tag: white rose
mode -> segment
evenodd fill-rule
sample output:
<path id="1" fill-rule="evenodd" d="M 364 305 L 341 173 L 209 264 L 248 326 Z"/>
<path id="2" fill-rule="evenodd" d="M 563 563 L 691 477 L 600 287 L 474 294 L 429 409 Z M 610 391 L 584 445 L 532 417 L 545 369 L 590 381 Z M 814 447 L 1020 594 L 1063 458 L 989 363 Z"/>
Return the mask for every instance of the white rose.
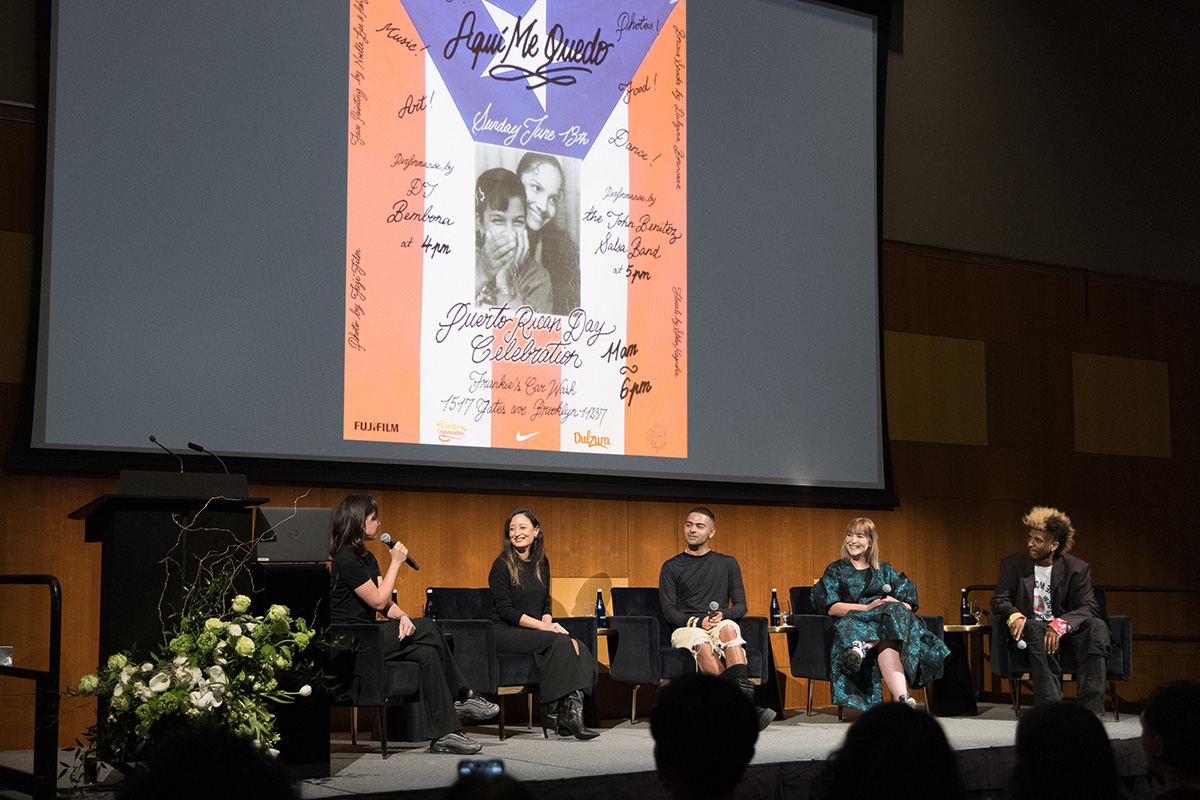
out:
<path id="1" fill-rule="evenodd" d="M 148 700 L 153 697 L 155 693 L 148 687 L 144 685 L 139 685 L 137 688 L 137 693 L 140 699 L 144 700 Z"/>
<path id="2" fill-rule="evenodd" d="M 228 630 L 228 634 L 232 637 L 240 637 L 242 634 L 242 629 L 240 625 L 234 623 L 229 626 Z"/>
<path id="3" fill-rule="evenodd" d="M 306 684 L 301 687 L 299 691 L 299 695 L 303 697 L 309 697 L 312 693 L 312 689 L 310 685 Z"/>
<path id="4" fill-rule="evenodd" d="M 149 688 L 153 693 L 161 693 L 170 688 L 171 680 L 169 675 L 165 672 L 159 672 L 150 679 Z"/>
<path id="5" fill-rule="evenodd" d="M 208 669 L 207 673 L 209 677 L 213 682 L 224 683 L 226 679 L 226 677 L 222 667 L 218 664 L 213 666 Z"/>
<path id="6" fill-rule="evenodd" d="M 118 683 L 114 688 L 112 694 L 113 698 L 118 697 L 123 695 L 125 691 L 124 687 Z"/>
<path id="7" fill-rule="evenodd" d="M 247 632 L 252 633 L 255 629 L 257 627 L 257 623 L 251 622 L 247 622 L 245 625 Z"/>
<path id="8" fill-rule="evenodd" d="M 178 656 L 173 659 L 172 663 L 176 666 L 180 667 L 184 666 L 188 661 L 187 657 L 183 656 Z"/>
<path id="9" fill-rule="evenodd" d="M 154 669 L 154 665 L 150 662 L 144 662 L 141 667 L 141 671 L 144 673 L 151 673 Z"/>

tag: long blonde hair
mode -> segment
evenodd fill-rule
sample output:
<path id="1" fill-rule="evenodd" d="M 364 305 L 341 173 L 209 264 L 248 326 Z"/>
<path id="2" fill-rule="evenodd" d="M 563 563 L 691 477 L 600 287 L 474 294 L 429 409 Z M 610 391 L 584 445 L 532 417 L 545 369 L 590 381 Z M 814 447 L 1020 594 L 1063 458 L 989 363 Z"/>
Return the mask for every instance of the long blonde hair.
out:
<path id="1" fill-rule="evenodd" d="M 869 543 L 867 554 L 867 560 L 871 568 L 878 570 L 879 566 L 879 546 L 878 535 L 874 522 L 869 518 L 861 517 L 851 520 L 848 524 L 844 535 L 864 533 L 868 535 Z M 841 553 L 841 560 L 849 562 L 851 558 L 843 538 Z"/>

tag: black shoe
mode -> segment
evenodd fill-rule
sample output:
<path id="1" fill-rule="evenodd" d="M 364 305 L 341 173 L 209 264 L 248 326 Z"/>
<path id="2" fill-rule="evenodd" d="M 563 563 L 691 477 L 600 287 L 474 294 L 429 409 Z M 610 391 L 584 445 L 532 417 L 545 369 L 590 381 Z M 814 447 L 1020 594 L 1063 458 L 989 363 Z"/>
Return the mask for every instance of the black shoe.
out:
<path id="1" fill-rule="evenodd" d="M 541 726 L 543 730 L 544 738 L 549 738 L 549 734 L 552 730 L 557 733 L 559 716 L 562 708 L 563 703 L 562 699 L 542 704 Z"/>
<path id="2" fill-rule="evenodd" d="M 473 755 L 479 753 L 482 749 L 482 745 L 469 739 L 460 732 L 446 734 L 431 743 L 430 752 L 435 753 L 463 755 Z"/>
<path id="3" fill-rule="evenodd" d="M 499 706 L 489 701 L 469 689 L 465 700 L 455 702 L 456 713 L 460 717 L 479 721 L 491 719 L 499 713 Z"/>
<path id="4" fill-rule="evenodd" d="M 862 665 L 866 653 L 866 649 L 862 642 L 854 641 L 852 645 L 841 653 L 838 658 L 837 664 L 840 671 L 845 674 L 852 674 L 858 672 Z"/>
<path id="5" fill-rule="evenodd" d="M 776 714 L 771 708 L 756 708 L 758 731 L 764 731 L 770 723 L 774 720 Z"/>
<path id="6" fill-rule="evenodd" d="M 559 736 L 572 736 L 580 740 L 589 740 L 598 737 L 601 733 L 587 727 L 583 720 L 583 695 L 581 690 L 575 690 L 560 701 L 560 705 L 557 723 Z"/>

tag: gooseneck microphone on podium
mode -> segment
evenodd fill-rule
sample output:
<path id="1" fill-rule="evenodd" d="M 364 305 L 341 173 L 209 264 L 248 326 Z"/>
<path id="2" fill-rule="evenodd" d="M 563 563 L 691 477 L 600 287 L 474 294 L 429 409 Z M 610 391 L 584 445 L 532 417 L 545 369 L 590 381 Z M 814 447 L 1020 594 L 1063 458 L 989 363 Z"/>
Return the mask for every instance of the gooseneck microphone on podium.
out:
<path id="1" fill-rule="evenodd" d="M 194 451 L 207 454 L 217 459 L 219 463 L 220 463 L 226 474 L 230 474 L 228 469 L 223 460 L 219 456 L 200 445 L 192 442 L 188 442 L 187 446 Z"/>
<path id="2" fill-rule="evenodd" d="M 386 532 L 380 536 L 380 541 L 390 549 L 394 547 L 396 543 Z M 418 570 L 420 569 L 419 565 L 415 562 L 411 556 L 406 556 L 405 563 L 414 570 Z"/>
<path id="3" fill-rule="evenodd" d="M 179 461 L 180 467 L 180 472 L 184 473 L 184 466 L 182 458 L 176 453 L 158 441 L 154 435 L 150 435 L 149 440 L 173 456 Z"/>

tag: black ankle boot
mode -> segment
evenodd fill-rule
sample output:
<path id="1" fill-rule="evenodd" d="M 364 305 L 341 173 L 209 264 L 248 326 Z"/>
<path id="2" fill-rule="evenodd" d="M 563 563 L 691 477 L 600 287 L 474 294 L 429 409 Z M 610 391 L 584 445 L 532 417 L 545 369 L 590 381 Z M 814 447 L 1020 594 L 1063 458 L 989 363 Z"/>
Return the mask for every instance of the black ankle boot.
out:
<path id="1" fill-rule="evenodd" d="M 563 700 L 557 700 L 542 704 L 542 710 L 541 725 L 543 730 L 544 738 L 548 738 L 550 731 L 558 732 L 558 723 L 563 704 Z"/>
<path id="2" fill-rule="evenodd" d="M 576 690 L 562 699 L 558 717 L 558 732 L 560 736 L 572 735 L 576 738 L 582 740 L 589 740 L 598 737 L 600 733 L 587 727 L 583 720 L 583 695 L 581 690 Z"/>

